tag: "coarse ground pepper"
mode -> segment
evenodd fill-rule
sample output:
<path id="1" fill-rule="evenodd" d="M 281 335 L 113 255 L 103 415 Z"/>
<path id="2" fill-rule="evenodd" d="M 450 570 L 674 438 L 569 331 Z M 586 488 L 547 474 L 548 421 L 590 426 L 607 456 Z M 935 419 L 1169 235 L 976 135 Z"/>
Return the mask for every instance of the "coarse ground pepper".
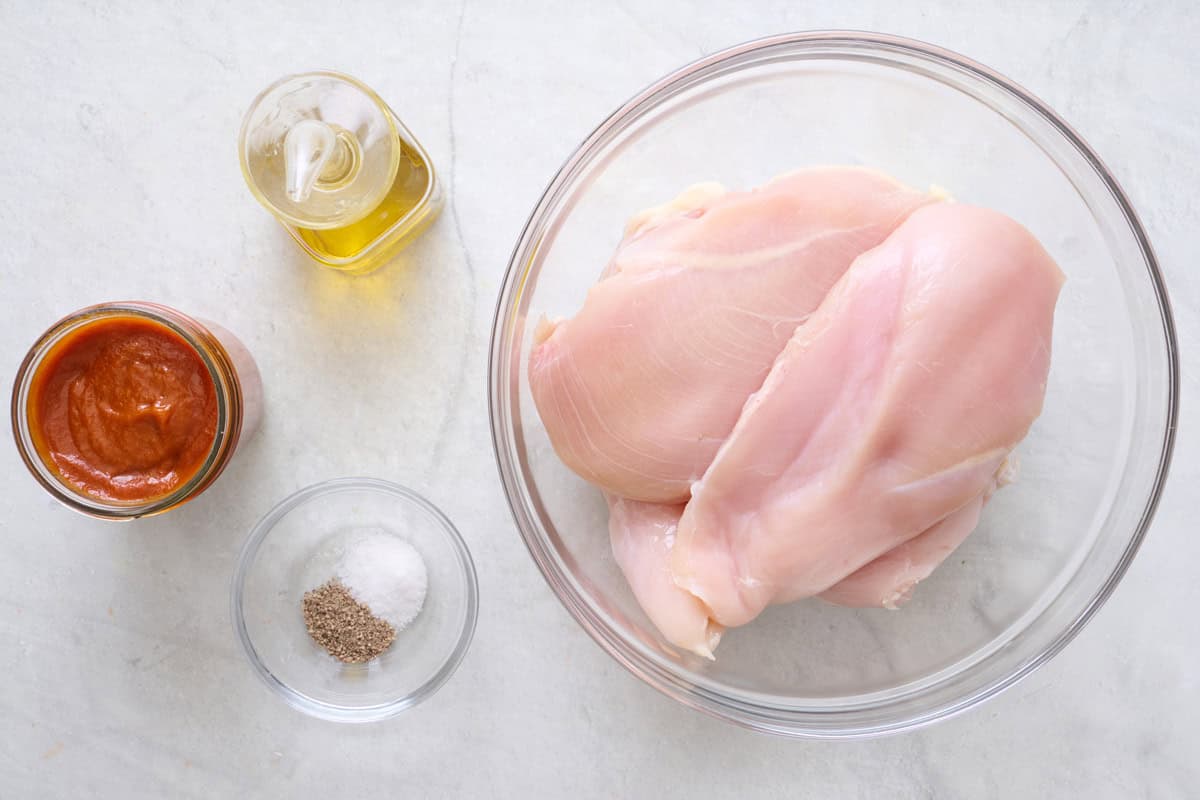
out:
<path id="1" fill-rule="evenodd" d="M 340 581 L 334 579 L 304 594 L 302 605 L 306 627 L 313 640 L 333 656 L 344 663 L 364 663 L 383 653 L 394 642 L 396 631 L 392 625 L 374 615 L 369 607 L 357 601 Z"/>

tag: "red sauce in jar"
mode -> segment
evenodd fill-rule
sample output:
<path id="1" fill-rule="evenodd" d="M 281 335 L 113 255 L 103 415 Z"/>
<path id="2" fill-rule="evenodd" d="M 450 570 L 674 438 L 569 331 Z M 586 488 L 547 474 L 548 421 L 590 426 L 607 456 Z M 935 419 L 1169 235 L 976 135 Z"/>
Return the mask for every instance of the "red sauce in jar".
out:
<path id="1" fill-rule="evenodd" d="M 106 501 L 147 502 L 170 494 L 197 474 L 206 461 L 216 436 L 218 409 L 215 381 L 195 348 L 165 324 L 132 315 L 98 319 L 75 330 L 53 345 L 38 367 L 30 385 L 27 410 L 32 439 L 44 463 L 79 492 Z"/>

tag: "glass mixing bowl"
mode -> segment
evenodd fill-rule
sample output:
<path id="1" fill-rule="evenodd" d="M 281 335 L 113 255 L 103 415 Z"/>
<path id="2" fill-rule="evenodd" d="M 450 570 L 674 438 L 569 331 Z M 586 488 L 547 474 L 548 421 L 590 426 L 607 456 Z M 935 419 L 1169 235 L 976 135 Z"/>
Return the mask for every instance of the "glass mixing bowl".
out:
<path id="1" fill-rule="evenodd" d="M 243 548 L 232 584 L 232 611 L 235 633 L 258 677 L 292 706 L 314 716 L 338 722 L 367 722 L 388 718 L 428 698 L 449 679 L 466 653 L 474 631 L 478 605 L 476 575 L 468 549 L 453 525 L 437 508 L 407 488 L 369 477 L 331 480 L 304 489 L 283 500 L 254 527 Z M 407 542 L 419 552 L 426 566 L 428 586 L 422 609 L 385 652 L 366 664 L 342 664 L 327 653 L 309 637 L 301 611 L 304 593 L 318 587 L 333 575 L 332 553 L 363 529 L 381 529 Z"/>
<path id="2" fill-rule="evenodd" d="M 528 549 L 558 598 L 599 645 L 639 678 L 685 704 L 751 728 L 792 736 L 827 737 L 868 736 L 915 727 L 972 707 L 1030 673 L 1069 642 L 1110 594 L 1136 552 L 1151 519 L 1168 467 L 1177 407 L 1178 365 L 1167 295 L 1146 235 L 1122 190 L 1091 149 L 1055 113 L 1019 86 L 963 56 L 915 41 L 867 33 L 823 32 L 770 37 L 708 56 L 656 82 L 606 119 L 569 158 L 538 202 L 514 251 L 499 299 L 490 354 L 490 408 L 495 448 L 505 491 Z M 1037 235 L 1068 275 L 1056 314 L 1051 371 L 1043 414 L 1019 449 L 1020 477 L 993 498 L 978 529 L 899 611 L 846 609 L 811 600 L 771 608 L 749 625 L 727 632 L 712 663 L 678 651 L 660 637 L 636 603 L 611 555 L 602 496 L 559 463 L 531 401 L 526 372 L 532 331 L 539 317 L 573 316 L 619 240 L 627 218 L 701 180 L 747 189 L 798 166 L 839 163 L 870 165 L 917 187 L 943 186 L 961 201 L 996 208 L 1020 221 Z"/>

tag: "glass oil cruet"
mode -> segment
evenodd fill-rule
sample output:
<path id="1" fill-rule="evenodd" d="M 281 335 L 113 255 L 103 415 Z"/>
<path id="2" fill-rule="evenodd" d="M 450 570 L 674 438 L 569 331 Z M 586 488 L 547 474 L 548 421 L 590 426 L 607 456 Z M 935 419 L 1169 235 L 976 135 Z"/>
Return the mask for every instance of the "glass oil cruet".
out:
<path id="1" fill-rule="evenodd" d="M 240 160 L 246 182 L 258 201 L 274 215 L 313 259 L 332 268 L 360 275 L 378 267 L 423 231 L 434 219 L 441 206 L 440 189 L 434 169 L 424 149 L 378 95 L 355 78 L 332 72 L 313 72 L 285 77 L 268 87 L 255 100 L 244 118 L 239 143 Z"/>

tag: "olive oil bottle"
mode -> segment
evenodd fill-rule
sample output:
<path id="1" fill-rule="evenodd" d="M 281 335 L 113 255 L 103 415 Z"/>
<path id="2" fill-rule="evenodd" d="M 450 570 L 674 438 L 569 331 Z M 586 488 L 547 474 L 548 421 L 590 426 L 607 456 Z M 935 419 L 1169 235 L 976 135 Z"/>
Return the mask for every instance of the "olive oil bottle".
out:
<path id="1" fill-rule="evenodd" d="M 240 161 L 247 184 L 259 202 L 273 214 L 311 257 L 325 266 L 355 274 L 373 271 L 431 224 L 441 206 L 441 189 L 428 155 L 396 115 L 369 87 L 348 76 L 327 71 L 287 76 L 260 93 L 245 116 L 239 141 Z"/>

